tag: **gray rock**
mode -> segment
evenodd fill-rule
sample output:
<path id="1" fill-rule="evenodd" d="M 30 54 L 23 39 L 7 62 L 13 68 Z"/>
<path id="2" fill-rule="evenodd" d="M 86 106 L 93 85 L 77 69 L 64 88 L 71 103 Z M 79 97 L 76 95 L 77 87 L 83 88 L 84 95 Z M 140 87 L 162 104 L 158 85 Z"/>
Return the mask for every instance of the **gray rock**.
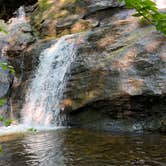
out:
<path id="1" fill-rule="evenodd" d="M 86 1 L 75 1 L 71 3 L 65 3 L 62 5 L 49 4 L 47 9 L 42 11 L 37 9 L 31 18 L 34 24 L 33 26 L 38 28 L 43 38 L 50 36 L 54 36 L 58 37 L 67 34 L 82 32 L 79 36 L 77 44 L 78 50 L 76 58 L 71 69 L 71 76 L 68 81 L 62 104 L 68 116 L 68 122 L 70 125 L 111 131 L 141 131 L 145 129 L 155 131 L 166 131 L 166 57 L 166 39 L 163 35 L 156 31 L 154 27 L 147 25 L 143 25 L 135 18 L 131 16 L 134 12 L 133 10 L 121 9 L 121 5 L 114 1 L 84 0 Z M 40 53 L 43 43 L 38 45 L 33 45 L 34 49 L 24 50 L 24 67 L 22 72 L 18 73 L 18 78 L 23 73 L 19 86 L 15 88 L 12 95 L 15 103 L 20 103 L 24 93 L 34 67 L 37 63 L 37 58 Z M 14 38 L 14 44 L 24 46 L 24 43 L 31 43 L 31 34 L 29 26 L 25 26 L 18 37 L 19 39 Z M 54 16 L 51 11 L 58 11 Z M 14 107 L 14 109 L 21 108 L 21 105 Z M 22 92 L 18 93 L 21 86 Z"/>
<path id="2" fill-rule="evenodd" d="M 3 70 L 0 66 L 0 98 L 3 98 L 8 92 L 10 88 L 12 81 L 11 76 L 8 70 Z M 0 60 L 0 64 L 5 61 Z"/>
<path id="3" fill-rule="evenodd" d="M 112 124 L 113 119 L 117 119 L 117 123 L 121 125 L 122 130 L 128 129 L 129 131 L 142 129 L 155 130 L 159 130 L 165 127 L 159 124 L 165 119 L 166 107 L 166 53 L 165 55 L 166 47 L 165 43 L 166 39 L 162 34 L 155 31 L 153 27 L 149 26 L 140 27 L 138 20 L 128 15 L 126 18 L 126 10 L 125 10 L 111 16 L 111 24 L 107 24 L 83 35 L 84 41 L 78 45 L 78 55 L 71 71 L 71 77 L 69 81 L 65 95 L 64 100 L 70 100 L 71 105 L 66 107 L 66 111 L 72 112 L 71 115 L 71 124 L 77 123 L 75 124 L 82 126 L 88 126 L 91 128 L 99 128 L 107 130 L 112 130 L 110 123 Z M 125 126 L 127 118 L 131 119 L 129 127 Z M 135 127 L 135 123 L 140 125 L 139 127 Z M 83 120 L 82 117 L 87 117 L 87 120 Z"/>
<path id="4" fill-rule="evenodd" d="M 101 0 L 103 1 L 99 0 L 90 0 L 89 4 L 90 3 L 91 4 L 87 7 L 89 11 L 90 12 L 94 12 L 105 9 L 110 8 L 123 6 L 123 4 L 121 4 L 116 0 Z"/>
<path id="5" fill-rule="evenodd" d="M 4 58 L 0 58 L 0 99 L 6 99 L 6 101 L 7 101 L 9 94 L 10 93 L 13 80 L 13 76 L 10 72 L 9 69 L 5 69 L 2 67 L 2 63 L 6 63 L 7 62 Z M 4 104 L 0 106 L 0 116 L 3 116 L 1 115 L 5 116 L 7 113 L 8 107 L 7 103 L 4 103 Z"/>
<path id="6" fill-rule="evenodd" d="M 5 115 L 6 117 L 8 113 L 8 109 L 10 110 L 9 106 L 11 103 L 9 102 L 11 95 L 11 88 L 13 85 L 13 80 L 17 80 L 18 75 L 22 74 L 18 80 L 22 77 L 23 57 L 22 58 L 23 53 L 27 48 L 29 45 L 35 41 L 35 37 L 32 33 L 32 29 L 30 25 L 26 20 L 26 18 L 20 17 L 19 18 L 15 17 L 16 18 L 11 18 L 6 24 L 2 19 L 0 22 L 0 26 L 1 26 L 5 27 L 3 28 L 9 33 L 7 34 L 0 33 L 0 63 L 4 62 L 8 62 L 8 64 L 12 64 L 13 65 L 15 70 L 16 70 L 16 74 L 15 79 L 12 77 L 14 76 L 8 69 L 4 70 L 3 71 L 1 67 L 0 70 L 0 98 L 4 98 L 7 99 L 7 103 L 2 107 L 0 107 L 0 115 Z"/>
<path id="7" fill-rule="evenodd" d="M 58 21 L 56 25 L 56 28 L 60 28 L 58 29 L 62 28 L 66 28 L 71 27 L 79 18 L 80 20 L 80 16 L 78 15 L 72 15 L 70 16 L 69 16 L 63 19 Z"/>
<path id="8" fill-rule="evenodd" d="M 50 2 L 46 0 L 45 3 L 39 2 L 39 8 L 33 13 L 31 17 L 33 25 L 38 31 L 42 37 L 50 36 L 57 36 L 59 37 L 68 34 L 76 33 L 81 32 L 96 27 L 99 23 L 100 22 L 95 22 L 93 21 L 92 25 L 88 25 L 85 29 L 80 28 L 80 31 L 78 30 L 74 30 L 74 33 L 71 29 L 73 25 L 74 24 L 80 21 L 80 19 L 86 18 L 90 15 L 103 10 L 108 9 L 112 10 L 113 8 L 117 8 L 122 6 L 125 4 L 121 4 L 116 0 L 102 0 L 104 1 L 98 0 L 89 0 L 91 1 L 83 0 L 78 0 L 69 2 L 67 1 L 62 1 L 64 2 L 58 1 L 54 2 L 54 1 Z M 44 7 L 44 4 L 47 4 L 47 7 Z M 56 11 L 55 13 L 52 11 Z"/>

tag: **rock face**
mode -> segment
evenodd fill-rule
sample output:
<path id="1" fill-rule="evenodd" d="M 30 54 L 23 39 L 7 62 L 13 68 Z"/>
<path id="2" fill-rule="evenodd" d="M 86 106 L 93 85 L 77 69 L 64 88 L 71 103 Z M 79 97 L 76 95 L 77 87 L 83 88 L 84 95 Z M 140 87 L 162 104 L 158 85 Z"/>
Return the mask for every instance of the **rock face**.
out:
<path id="1" fill-rule="evenodd" d="M 110 18 L 112 24 L 109 26 L 98 28 L 83 35 L 84 40 L 79 46 L 77 59 L 73 66 L 71 80 L 69 83 L 69 90 L 67 92 L 74 101 L 72 107 L 73 109 L 77 109 L 90 102 L 106 99 L 114 99 L 121 96 L 131 96 L 131 97 L 143 95 L 147 95 L 151 96 L 156 95 L 164 95 L 166 92 L 166 82 L 165 43 L 165 37 L 154 31 L 152 27 L 140 27 L 136 19 L 129 17 L 124 20 L 118 19 L 118 15 L 115 15 Z M 126 14 L 125 10 L 118 14 Z"/>
<path id="2" fill-rule="evenodd" d="M 84 20 L 94 20 L 99 23 L 99 27 L 93 27 L 92 30 L 82 34 L 82 43 L 79 43 L 78 50 L 78 55 L 71 71 L 71 77 L 68 84 L 64 99 L 64 105 L 66 106 L 66 110 L 70 112 L 70 118 L 69 123 L 72 125 L 108 130 L 135 130 L 139 129 L 158 130 L 165 130 L 165 115 L 166 111 L 165 107 L 166 101 L 166 48 L 165 42 L 166 38 L 154 30 L 154 27 L 141 25 L 137 19 L 132 17 L 133 11 L 124 9 L 119 10 L 118 13 L 114 13 L 114 9 L 89 14 Z"/>
<path id="3" fill-rule="evenodd" d="M 115 7 L 119 7 L 123 5 L 118 3 L 117 0 L 88 0 L 90 1 L 84 0 L 62 0 L 64 1 L 56 0 L 58 1 L 52 0 L 39 0 L 38 5 L 39 3 L 39 6 L 32 15 L 31 17 L 31 21 L 34 26 L 38 31 L 40 34 L 40 36 L 45 37 L 45 36 L 50 37 L 59 37 L 68 34 L 76 33 L 91 29 L 92 29 L 99 24 L 95 20 L 91 20 L 85 19 L 89 15 L 98 11 L 110 8 L 110 10 L 114 8 Z"/>
<path id="4" fill-rule="evenodd" d="M 11 95 L 11 88 L 13 80 L 13 76 L 7 68 L 6 70 L 6 59 L 4 58 L 0 58 L 0 73 L 1 71 L 0 78 L 0 100 L 8 99 L 9 99 L 10 93 Z M 5 102 L 8 100 L 6 100 L 2 106 L 0 108 L 0 116 L 4 116 L 6 115 L 9 108 L 8 106 L 8 102 Z"/>
<path id="5" fill-rule="evenodd" d="M 96 129 L 119 131 L 148 130 L 166 131 L 166 45 L 165 43 L 166 39 L 163 35 L 156 31 L 154 27 L 140 23 L 138 19 L 131 16 L 135 11 L 126 9 L 115 0 L 80 0 L 61 1 L 47 0 L 39 0 L 38 6 L 30 17 L 30 21 L 37 34 L 44 40 L 28 47 L 27 43 L 21 54 L 18 48 L 18 58 L 15 59 L 9 58 L 14 65 L 17 66 L 23 54 L 23 70 L 17 67 L 16 74 L 17 79 L 22 75 L 20 83 L 15 89 L 12 94 L 14 101 L 18 101 L 23 100 L 26 85 L 34 68 L 37 63 L 37 58 L 41 50 L 46 47 L 52 40 L 67 34 L 78 33 L 79 39 L 77 45 L 78 49 L 76 59 L 72 66 L 71 73 L 62 102 L 62 106 L 68 116 L 68 124 L 75 126 L 86 127 Z M 26 26 L 23 34 L 27 34 L 24 41 L 31 44 L 34 38 L 30 29 Z M 8 55 L 11 55 L 13 46 L 8 51 Z M 22 107 L 17 105 L 13 108 L 17 109 Z M 16 95 L 22 88 L 22 92 Z M 46 40 L 49 43 L 43 44 Z"/>
<path id="6" fill-rule="evenodd" d="M 165 44 L 166 38 L 157 32 L 153 30 L 153 27 L 147 26 L 142 27 L 136 19 L 131 17 L 132 11 L 122 10 L 117 13 L 102 20 L 98 20 L 102 26 L 93 30 L 85 34 L 83 43 L 79 45 L 77 60 L 73 65 L 71 77 L 69 81 L 66 93 L 66 100 L 70 100 L 70 104 L 68 110 L 72 109 L 71 124 L 106 130 L 123 130 L 148 129 L 152 130 L 157 129 L 165 130 L 165 116 L 166 110 L 165 106 L 166 102 L 166 46 Z M 96 14 L 95 18 L 99 18 Z M 100 12 L 99 16 L 103 14 Z"/>
<path id="7" fill-rule="evenodd" d="M 11 110 L 10 106 L 12 105 L 12 100 L 11 95 L 18 96 L 19 96 L 20 92 L 20 89 L 15 93 L 14 87 L 19 87 L 20 84 L 22 84 L 22 78 L 25 77 L 26 73 L 23 73 L 23 64 L 24 58 L 26 55 L 24 56 L 24 53 L 27 52 L 26 50 L 29 45 L 35 41 L 35 38 L 32 32 L 31 26 L 30 25 L 27 21 L 25 16 L 23 15 L 25 14 L 23 8 L 21 8 L 16 12 L 18 13 L 17 17 L 12 18 L 6 23 L 2 20 L 0 20 L 0 26 L 3 26 L 6 31 L 8 32 L 7 34 L 1 33 L 0 34 L 0 64 L 6 62 L 4 63 L 12 64 L 12 65 L 16 71 L 14 79 L 13 76 L 15 74 L 11 74 L 9 70 L 8 69 L 2 70 L 1 68 L 0 81 L 0 98 L 6 98 L 7 100 L 7 104 L 2 107 L 0 107 L 0 114 L 2 114 L 6 115 L 7 111 L 9 116 Z M 11 108 L 16 112 L 15 110 L 18 110 L 13 107 Z M 17 103 L 17 100 L 14 100 L 14 103 Z M 28 56 L 27 58 L 25 61 L 28 61 Z"/>

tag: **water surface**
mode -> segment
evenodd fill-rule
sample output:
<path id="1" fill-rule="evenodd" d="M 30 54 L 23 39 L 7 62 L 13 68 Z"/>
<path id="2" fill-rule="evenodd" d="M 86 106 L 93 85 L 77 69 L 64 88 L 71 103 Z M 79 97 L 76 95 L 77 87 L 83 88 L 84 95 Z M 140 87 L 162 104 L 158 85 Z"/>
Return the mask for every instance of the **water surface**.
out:
<path id="1" fill-rule="evenodd" d="M 152 166 L 162 166 L 166 165 L 166 135 L 153 134 L 117 134 L 98 132 L 80 129 L 60 129 L 53 131 L 46 131 L 34 133 L 20 134 L 15 134 L 13 135 L 0 137 L 0 143 L 3 147 L 3 152 L 0 156 L 0 166 L 121 166 L 129 165 Z"/>

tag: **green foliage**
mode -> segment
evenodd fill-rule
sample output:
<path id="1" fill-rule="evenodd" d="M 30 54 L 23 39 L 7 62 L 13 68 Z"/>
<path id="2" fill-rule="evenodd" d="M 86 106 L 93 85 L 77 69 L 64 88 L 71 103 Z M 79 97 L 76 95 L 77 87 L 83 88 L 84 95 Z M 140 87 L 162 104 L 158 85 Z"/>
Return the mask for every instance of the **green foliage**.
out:
<path id="1" fill-rule="evenodd" d="M 4 63 L 0 63 L 0 68 L 5 71 L 7 71 L 7 70 L 12 74 L 16 73 L 15 72 L 14 68 L 6 63 L 7 62 L 2 62 Z M 6 99 L 2 99 L 1 97 L 0 102 L 0 108 L 2 106 L 7 102 Z M 1 74 L 1 73 L 0 72 L 0 74 Z"/>
<path id="2" fill-rule="evenodd" d="M 0 116 L 0 122 L 3 122 L 4 121 L 4 117 L 2 116 Z"/>
<path id="3" fill-rule="evenodd" d="M 48 1 L 49 0 L 39 0 L 38 3 L 38 4 L 40 8 L 40 10 L 43 10 L 41 11 L 48 9 L 48 8 L 50 5 Z"/>
<path id="4" fill-rule="evenodd" d="M 14 68 L 13 67 L 13 66 L 7 64 L 9 63 L 4 62 L 2 63 L 0 63 L 0 66 L 4 71 L 9 70 L 11 74 L 14 74 L 15 72 Z"/>
<path id="5" fill-rule="evenodd" d="M 6 99 L 0 99 L 0 106 L 2 106 L 6 103 Z"/>
<path id="6" fill-rule="evenodd" d="M 8 33 L 5 29 L 4 27 L 0 26 L 0 32 L 3 32 L 4 34 L 8 34 Z"/>
<path id="7" fill-rule="evenodd" d="M 2 153 L 2 145 L 0 145 L 0 153 Z"/>
<path id="8" fill-rule="evenodd" d="M 28 131 L 33 132 L 37 132 L 37 129 L 33 128 L 29 128 Z"/>
<path id="9" fill-rule="evenodd" d="M 7 119 L 7 120 L 2 116 L 0 116 L 0 122 L 3 122 L 3 125 L 7 127 L 11 125 L 13 121 L 13 119 Z"/>
<path id="10" fill-rule="evenodd" d="M 1 62 L 0 64 L 0 68 L 5 71 L 8 71 L 12 74 L 16 73 L 15 72 L 14 68 L 12 67 L 14 66 L 8 65 L 9 64 L 5 62 Z M 6 103 L 6 99 L 0 99 L 0 107 L 4 105 Z M 1 28 L 0 30 L 1 32 Z M 0 72 L 0 74 L 1 74 L 1 73 Z"/>
<path id="11" fill-rule="evenodd" d="M 11 119 L 9 119 L 4 122 L 4 126 L 8 127 L 9 126 L 12 124 L 13 120 Z"/>
<path id="12" fill-rule="evenodd" d="M 125 2 L 127 6 L 127 7 L 131 8 L 135 8 L 136 9 L 136 13 L 132 16 L 138 17 L 142 17 L 150 23 L 156 26 L 156 29 L 166 35 L 166 14 L 159 12 L 157 6 L 156 8 L 156 4 L 150 0 L 125 0 Z M 124 0 L 119 0 L 122 1 Z"/>

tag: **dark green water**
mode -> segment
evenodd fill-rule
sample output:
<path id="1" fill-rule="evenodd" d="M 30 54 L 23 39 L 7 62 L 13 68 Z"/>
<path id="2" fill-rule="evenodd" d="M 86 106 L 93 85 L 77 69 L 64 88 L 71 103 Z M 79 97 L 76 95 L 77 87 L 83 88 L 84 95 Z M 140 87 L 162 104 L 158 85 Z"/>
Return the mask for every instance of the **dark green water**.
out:
<path id="1" fill-rule="evenodd" d="M 130 165 L 135 166 L 139 165 L 142 166 L 166 166 L 166 135 L 153 134 L 115 134 L 99 132 L 77 129 L 57 129 L 59 130 L 35 133 L 15 135 L 4 137 L 0 137 L 0 143 L 3 147 L 3 152 L 0 156 L 0 166 L 126 166 Z"/>

